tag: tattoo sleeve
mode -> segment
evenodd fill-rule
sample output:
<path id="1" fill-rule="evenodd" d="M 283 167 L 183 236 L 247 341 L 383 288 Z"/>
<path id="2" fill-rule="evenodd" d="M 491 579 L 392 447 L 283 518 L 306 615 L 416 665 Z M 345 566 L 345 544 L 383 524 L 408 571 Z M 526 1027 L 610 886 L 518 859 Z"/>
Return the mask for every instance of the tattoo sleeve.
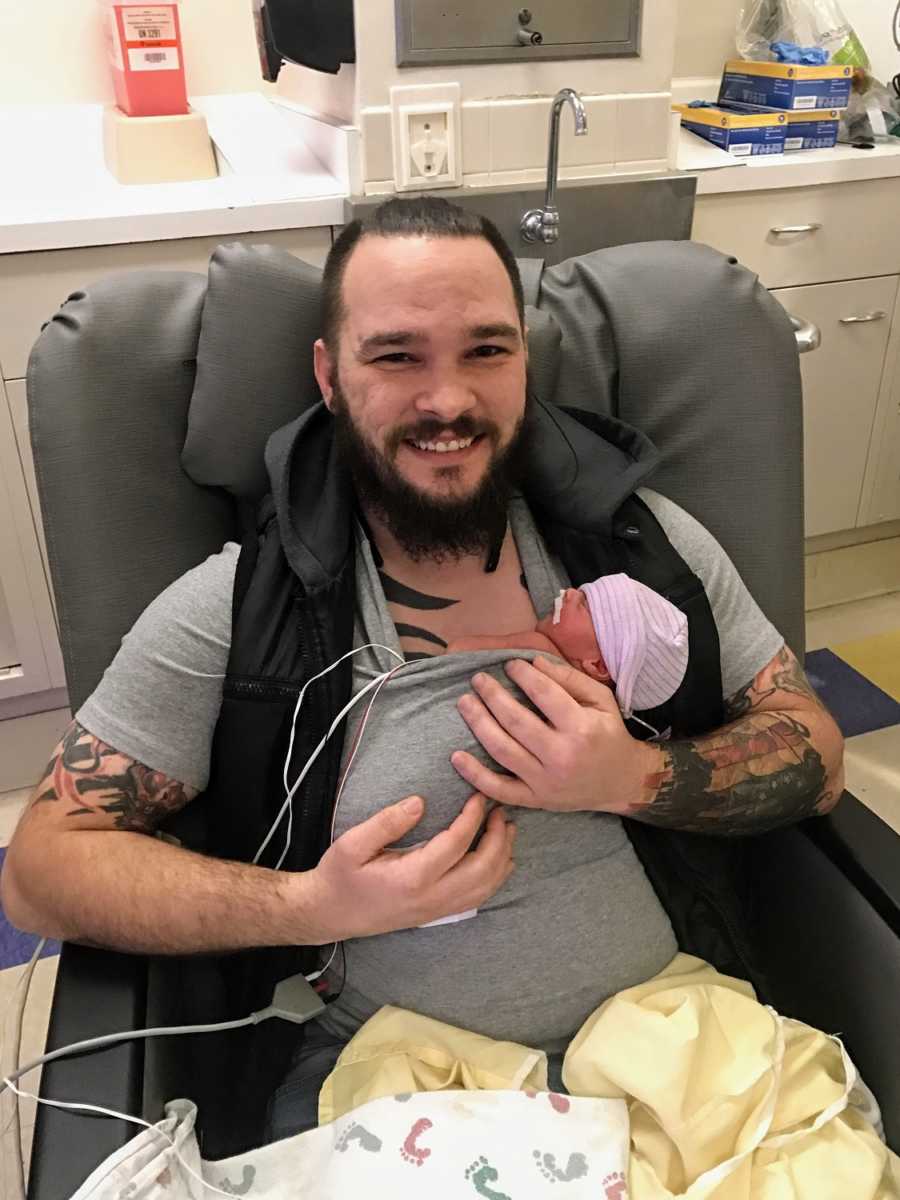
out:
<path id="1" fill-rule="evenodd" d="M 695 832 L 734 837 L 760 833 L 829 811 L 839 800 L 842 788 L 842 740 L 839 730 L 810 685 L 794 655 L 785 647 L 755 679 L 725 703 L 726 719 L 732 723 L 703 737 L 659 745 L 660 761 L 657 771 L 646 777 L 641 805 L 629 815 L 648 823 Z"/>
<path id="2" fill-rule="evenodd" d="M 74 721 L 58 745 L 36 790 L 33 805 L 35 809 L 49 805 L 62 806 L 61 816 L 73 819 L 74 828 L 82 823 L 144 833 L 151 833 L 162 821 L 182 808 L 197 794 L 195 790 L 122 754 L 95 737 Z"/>

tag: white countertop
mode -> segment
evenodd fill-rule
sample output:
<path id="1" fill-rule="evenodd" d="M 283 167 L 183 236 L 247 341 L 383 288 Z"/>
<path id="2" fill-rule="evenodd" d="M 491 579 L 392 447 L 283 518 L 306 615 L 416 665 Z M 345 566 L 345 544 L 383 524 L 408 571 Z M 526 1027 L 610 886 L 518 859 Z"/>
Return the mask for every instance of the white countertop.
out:
<path id="1" fill-rule="evenodd" d="M 214 180 L 154 185 L 120 185 L 106 169 L 103 156 L 101 104 L 0 107 L 0 253 L 341 224 L 348 187 L 305 144 L 288 114 L 256 92 L 230 96 L 191 97 L 192 106 L 204 112 L 225 173 Z"/>
<path id="2" fill-rule="evenodd" d="M 894 138 L 891 144 L 878 144 L 874 149 L 865 151 L 841 144 L 830 150 L 801 151 L 782 155 L 758 156 L 742 161 L 739 167 L 715 168 L 696 172 L 698 179 L 697 195 L 703 195 L 791 188 L 887 178 L 900 178 L 900 139 Z M 682 130 L 683 135 L 693 139 L 696 135 Z M 900 183 L 898 183 L 898 211 L 900 211 Z"/>

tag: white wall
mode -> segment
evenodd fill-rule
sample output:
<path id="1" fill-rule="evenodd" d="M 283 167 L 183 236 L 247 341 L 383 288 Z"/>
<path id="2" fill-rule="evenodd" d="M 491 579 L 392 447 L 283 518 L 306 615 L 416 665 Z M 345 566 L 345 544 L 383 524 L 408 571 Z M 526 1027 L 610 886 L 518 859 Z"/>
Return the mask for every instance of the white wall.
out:
<path id="1" fill-rule="evenodd" d="M 720 75 L 723 62 L 735 52 L 734 34 L 738 16 L 748 0 L 678 0 L 678 21 L 675 55 L 675 77 Z M 840 0 L 841 6 L 858 33 L 872 61 L 875 74 L 887 81 L 900 71 L 900 54 L 892 37 L 892 24 L 899 0 Z"/>
<path id="2" fill-rule="evenodd" d="M 0 104 L 111 101 L 112 88 L 101 24 L 102 17 L 97 0 L 0 0 Z M 180 11 L 183 33 L 188 91 L 195 95 L 264 89 L 256 48 L 250 0 L 180 0 Z"/>

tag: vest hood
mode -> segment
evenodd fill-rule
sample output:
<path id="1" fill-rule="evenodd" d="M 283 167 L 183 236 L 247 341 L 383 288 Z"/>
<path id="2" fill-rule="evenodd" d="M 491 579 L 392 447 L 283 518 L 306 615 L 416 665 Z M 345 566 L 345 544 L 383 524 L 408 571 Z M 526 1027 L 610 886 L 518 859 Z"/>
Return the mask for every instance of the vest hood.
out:
<path id="1" fill-rule="evenodd" d="M 609 536 L 613 514 L 658 465 L 660 453 L 645 435 L 615 418 L 573 409 L 561 409 L 530 397 L 526 403 L 525 422 L 529 445 L 522 491 L 528 504 L 545 519 L 574 530 Z M 340 575 L 353 546 L 353 485 L 335 444 L 332 416 L 322 401 L 271 436 L 266 447 L 265 458 L 284 554 L 308 594 L 332 585 Z"/>

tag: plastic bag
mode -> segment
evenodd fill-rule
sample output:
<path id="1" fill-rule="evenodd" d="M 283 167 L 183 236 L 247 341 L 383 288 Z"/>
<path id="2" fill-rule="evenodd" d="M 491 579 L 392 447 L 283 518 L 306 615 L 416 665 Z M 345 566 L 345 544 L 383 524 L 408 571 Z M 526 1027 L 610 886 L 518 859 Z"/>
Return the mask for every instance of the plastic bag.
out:
<path id="1" fill-rule="evenodd" d="M 748 0 L 739 14 L 736 38 L 740 56 L 748 60 L 773 61 L 772 42 L 792 43 L 800 47 L 817 47 L 826 51 L 831 62 L 841 65 L 849 65 L 869 71 L 870 61 L 853 28 L 836 0 Z"/>
<path id="2" fill-rule="evenodd" d="M 849 106 L 842 115 L 839 140 L 845 143 L 870 143 L 883 142 L 891 138 L 900 138 L 900 93 L 892 92 L 867 72 L 857 71 Z"/>

